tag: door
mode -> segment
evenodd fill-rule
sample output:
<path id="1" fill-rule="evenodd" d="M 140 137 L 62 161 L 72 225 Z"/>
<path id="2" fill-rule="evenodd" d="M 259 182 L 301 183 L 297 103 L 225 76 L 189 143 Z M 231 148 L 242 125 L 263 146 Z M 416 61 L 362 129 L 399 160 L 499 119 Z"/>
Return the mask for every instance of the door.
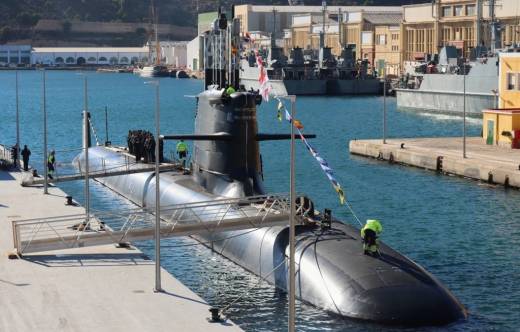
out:
<path id="1" fill-rule="evenodd" d="M 487 135 L 486 144 L 489 145 L 493 145 L 494 143 L 494 131 L 495 133 L 494 126 L 494 121 L 492 120 L 488 120 L 487 123 Z"/>

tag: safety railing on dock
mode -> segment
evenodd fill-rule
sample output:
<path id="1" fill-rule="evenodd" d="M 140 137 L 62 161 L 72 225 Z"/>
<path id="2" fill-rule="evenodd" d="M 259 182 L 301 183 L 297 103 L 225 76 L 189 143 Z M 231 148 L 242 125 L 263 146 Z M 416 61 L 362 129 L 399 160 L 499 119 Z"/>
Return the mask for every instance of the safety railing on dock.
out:
<path id="1" fill-rule="evenodd" d="M 134 241 L 154 239 L 155 219 L 154 211 L 145 208 L 111 212 L 105 212 L 93 213 L 88 220 L 84 214 L 13 221 L 13 234 L 15 248 L 19 254 L 24 254 L 51 250 L 55 250 L 115 243 L 119 244 Z M 290 209 L 288 195 L 270 195 L 231 199 L 223 199 L 211 201 L 165 206 L 161 208 L 160 213 L 162 218 L 160 229 L 161 238 L 167 237 L 211 234 L 225 231 L 287 225 L 289 221 Z"/>
<path id="2" fill-rule="evenodd" d="M 13 166 L 14 165 L 14 161 L 12 157 L 12 152 L 10 151 L 14 148 L 12 146 L 8 146 L 1 144 L 0 145 L 0 169 L 7 169 Z"/>

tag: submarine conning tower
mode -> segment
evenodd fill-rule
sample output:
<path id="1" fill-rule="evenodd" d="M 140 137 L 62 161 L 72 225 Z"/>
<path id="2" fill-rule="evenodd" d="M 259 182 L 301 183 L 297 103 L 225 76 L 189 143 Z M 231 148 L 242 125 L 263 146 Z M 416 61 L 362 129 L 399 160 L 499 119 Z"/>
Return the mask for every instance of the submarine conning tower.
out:
<path id="1" fill-rule="evenodd" d="M 213 194 L 229 197 L 240 197 L 263 194 L 261 179 L 261 164 L 259 152 L 258 135 L 256 116 L 256 107 L 262 100 L 256 91 L 240 91 L 239 84 L 239 73 L 240 23 L 238 19 L 233 18 L 229 21 L 219 8 L 218 18 L 213 22 L 212 29 L 204 34 L 204 52 L 205 91 L 198 95 L 197 112 L 195 122 L 195 137 L 193 159 L 193 174 L 197 183 Z"/>
<path id="2" fill-rule="evenodd" d="M 193 165 L 193 174 L 198 183 L 212 193 L 228 197 L 239 197 L 250 196 L 264 193 L 261 178 L 261 164 L 259 152 L 258 134 L 256 116 L 256 106 L 260 101 L 258 94 L 247 92 L 235 92 L 228 96 L 224 94 L 219 89 L 205 91 L 198 96 L 198 108 L 195 123 L 195 134 L 211 133 L 215 137 L 211 140 L 196 140 L 194 144 Z"/>

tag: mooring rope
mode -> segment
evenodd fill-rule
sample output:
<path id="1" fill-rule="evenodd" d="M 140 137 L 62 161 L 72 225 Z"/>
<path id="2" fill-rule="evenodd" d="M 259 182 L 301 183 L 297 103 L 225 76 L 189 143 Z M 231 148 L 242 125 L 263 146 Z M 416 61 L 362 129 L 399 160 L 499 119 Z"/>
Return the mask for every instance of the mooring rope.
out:
<path id="1" fill-rule="evenodd" d="M 345 199 L 345 204 L 349 210 L 350 212 L 359 224 L 362 228 L 363 226 L 363 224 L 362 223 L 354 211 L 350 203 L 346 200 Z"/>

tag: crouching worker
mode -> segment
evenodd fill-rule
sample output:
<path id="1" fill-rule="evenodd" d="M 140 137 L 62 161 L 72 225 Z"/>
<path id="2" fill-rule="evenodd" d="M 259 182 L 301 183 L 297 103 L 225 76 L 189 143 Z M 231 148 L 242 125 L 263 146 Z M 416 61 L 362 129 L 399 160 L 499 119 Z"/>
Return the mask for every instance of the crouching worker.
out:
<path id="1" fill-rule="evenodd" d="M 379 254 L 378 241 L 379 236 L 383 229 L 381 224 L 378 220 L 372 219 L 367 220 L 365 226 L 361 230 L 361 235 L 363 242 L 364 255 L 370 255 L 375 256 Z"/>

